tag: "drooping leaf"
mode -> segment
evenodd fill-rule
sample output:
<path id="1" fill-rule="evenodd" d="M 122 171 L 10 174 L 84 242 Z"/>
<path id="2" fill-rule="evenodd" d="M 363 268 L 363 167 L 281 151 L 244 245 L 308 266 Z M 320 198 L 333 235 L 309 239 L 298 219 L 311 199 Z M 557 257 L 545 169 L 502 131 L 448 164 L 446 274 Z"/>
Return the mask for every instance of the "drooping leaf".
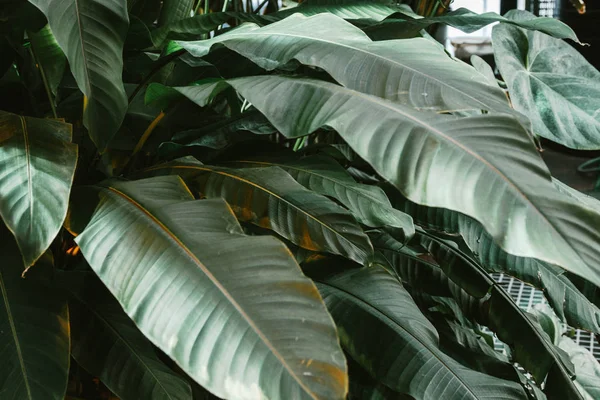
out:
<path id="1" fill-rule="evenodd" d="M 440 46 L 422 38 L 407 40 L 373 42 L 359 29 L 338 17 L 328 14 L 320 14 L 312 17 L 293 15 L 284 20 L 262 28 L 252 24 L 246 24 L 232 31 L 209 40 L 177 43 L 193 55 L 199 57 L 208 53 L 213 45 L 219 43 L 251 60 L 263 68 L 270 70 L 283 66 L 293 60 L 323 69 L 344 86 L 366 93 L 371 94 L 424 110 L 486 110 L 513 113 L 504 94 L 496 85 L 490 85 L 484 76 L 465 63 L 450 58 Z"/>
<path id="2" fill-rule="evenodd" d="M 600 365 L 594 356 L 589 350 L 578 345 L 571 339 L 567 337 L 562 337 L 560 341 L 559 346 L 568 353 L 571 360 L 574 364 L 577 376 L 576 383 L 585 400 L 592 400 L 600 398 Z"/>
<path id="3" fill-rule="evenodd" d="M 568 25 L 556 19 L 547 17 L 537 17 L 530 13 L 530 18 L 518 20 L 512 19 L 509 14 L 502 16 L 494 12 L 486 12 L 481 14 L 475 13 L 465 8 L 460 8 L 438 16 L 419 18 L 400 12 L 393 15 L 377 24 L 366 27 L 365 32 L 374 39 L 379 40 L 407 37 L 414 37 L 420 31 L 434 24 L 445 24 L 467 33 L 471 33 L 483 28 L 488 25 L 497 22 L 515 25 L 522 28 L 538 31 L 563 39 L 570 39 L 578 42 L 577 35 Z"/>
<path id="4" fill-rule="evenodd" d="M 319 281 L 317 285 L 337 324 L 343 346 L 354 359 L 373 376 L 395 391 L 408 394 L 415 398 L 432 399 L 458 398 L 467 399 L 504 398 L 509 399 L 521 399 L 526 397 L 519 384 L 485 375 L 469 369 L 455 361 L 440 350 L 438 332 L 422 314 L 402 285 L 382 268 L 373 267 L 367 269 L 353 270 Z"/>
<path id="5" fill-rule="evenodd" d="M 24 117 L 0 111 L 0 187 L 0 215 L 10 230 L 15 236 L 23 257 L 25 268 L 31 266 L 51 244 L 61 227 L 67 212 L 68 201 L 78 156 L 78 147 L 71 143 L 72 128 L 70 124 L 52 120 Z"/>
<path id="6" fill-rule="evenodd" d="M 303 136 L 322 126 L 329 126 L 337 130 L 344 140 L 384 178 L 394 185 L 411 201 L 432 207 L 441 207 L 461 212 L 478 220 L 501 247 L 511 254 L 536 258 L 559 265 L 597 284 L 600 280 L 600 248 L 588 246 L 600 240 L 600 214 L 579 204 L 556 189 L 531 139 L 516 119 L 505 115 L 482 115 L 463 118 L 422 112 L 372 96 L 363 94 L 326 82 L 280 76 L 262 76 L 228 80 L 238 92 L 264 114 L 277 129 L 288 138 Z"/>
<path id="7" fill-rule="evenodd" d="M 72 341 L 73 339 L 72 354 L 78 364 L 97 377 L 114 393 L 122 400 L 137 400 L 141 399 L 156 400 L 192 400 L 190 385 L 181 377 L 168 368 L 157 356 L 151 344 L 123 311 L 117 302 L 97 280 L 87 276 L 88 272 L 73 272 L 65 274 L 85 275 L 77 278 L 78 286 L 69 288 L 73 295 L 69 303 L 71 314 Z"/>
<path id="8" fill-rule="evenodd" d="M 17 245 L 4 225 L 0 223 L 0 253 L 2 257 L 0 264 L 0 361 L 0 398 L 5 399 L 34 400 L 63 400 L 67 388 L 70 344 L 69 315 L 66 298 L 59 292 L 31 279 L 22 279 L 23 263 Z M 35 265 L 36 269 L 52 269 L 52 257 L 42 259 Z"/>
<path id="9" fill-rule="evenodd" d="M 56 40 L 66 55 L 71 70 L 79 88 L 86 97 L 83 120 L 89 131 L 90 136 L 100 151 L 104 150 L 107 144 L 120 127 L 127 109 L 127 98 L 122 81 L 123 57 L 123 47 L 129 23 L 126 0 L 105 1 L 101 0 L 30 0 L 48 17 L 48 23 Z"/>
<path id="10" fill-rule="evenodd" d="M 63 76 L 66 66 L 66 57 L 58 44 L 51 30 L 49 25 L 47 25 L 39 31 L 35 32 L 28 32 L 28 38 L 30 39 L 33 52 L 35 56 L 42 77 L 46 82 L 51 93 L 55 96 L 59 84 Z"/>
<path id="11" fill-rule="evenodd" d="M 501 24 L 493 28 L 493 42 L 496 62 L 504 79 L 508 86 L 512 102 L 515 108 L 529 117 L 532 121 L 534 133 L 548 139 L 574 149 L 600 149 L 600 73 L 574 48 L 563 41 L 538 32 L 527 31 L 514 26 Z M 528 13 L 522 11 L 513 15 L 517 17 L 527 17 Z"/>
<path id="12" fill-rule="evenodd" d="M 398 229 L 408 240 L 414 233 L 414 228 L 411 217 L 393 208 L 383 190 L 378 187 L 358 183 L 338 164 L 331 158 L 319 156 L 310 156 L 306 158 L 275 161 L 262 160 L 246 160 L 232 161 L 236 166 L 251 167 L 280 167 L 290 174 L 294 179 L 304 186 L 313 191 L 336 199 L 349 209 L 360 223 L 372 227 L 385 227 Z"/>
<path id="13" fill-rule="evenodd" d="M 226 168 L 204 165 L 190 157 L 177 160 L 173 162 L 156 166 L 145 170 L 145 174 L 176 174 L 181 176 L 203 195 L 208 198 L 224 198 L 231 206 L 239 220 L 253 223 L 264 228 L 271 229 L 295 244 L 309 250 L 327 252 L 344 256 L 361 264 L 367 265 L 373 250 L 369 240 L 351 214 L 331 200 L 307 189 L 278 167 L 262 168 Z"/>
<path id="14" fill-rule="evenodd" d="M 69 229 L 79 231 L 87 219 L 90 196 L 99 195 L 100 202 L 89 223 L 76 240 L 88 262 L 147 338 L 177 362 L 193 379 L 220 397 L 243 399 L 258 398 L 343 399 L 347 390 L 346 367 L 333 324 L 313 283 L 303 275 L 284 245 L 272 237 L 250 237 L 244 235 L 230 208 L 221 200 L 195 200 L 179 177 L 167 176 L 129 182 L 116 181 L 75 193 Z"/>

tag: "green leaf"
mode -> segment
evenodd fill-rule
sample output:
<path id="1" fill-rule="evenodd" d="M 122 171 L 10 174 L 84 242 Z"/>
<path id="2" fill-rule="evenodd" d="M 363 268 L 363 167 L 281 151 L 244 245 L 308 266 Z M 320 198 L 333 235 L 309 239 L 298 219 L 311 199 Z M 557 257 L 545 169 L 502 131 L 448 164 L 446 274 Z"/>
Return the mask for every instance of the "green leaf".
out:
<path id="1" fill-rule="evenodd" d="M 221 200 L 195 200 L 180 178 L 168 176 L 129 182 L 115 181 L 74 193 L 71 229 L 84 224 L 90 195 L 98 194 L 100 203 L 87 227 L 76 239 L 87 261 L 147 338 L 177 362 L 192 378 L 218 396 L 228 398 L 260 398 L 341 399 L 345 397 L 348 383 L 344 358 L 338 343 L 335 328 L 313 283 L 304 276 L 284 245 L 271 236 L 252 237 L 244 235 L 230 208 Z"/>
<path id="2" fill-rule="evenodd" d="M 352 270 L 316 283 L 338 326 L 343 346 L 355 360 L 373 376 L 392 389 L 419 398 L 444 399 L 448 398 L 477 399 L 496 398 L 521 399 L 526 396 L 519 384 L 485 375 L 466 368 L 440 351 L 438 332 L 422 314 L 402 285 L 388 273 L 378 266 L 366 269 Z"/>
<path id="3" fill-rule="evenodd" d="M 71 279 L 70 274 L 75 276 L 77 286 L 69 288 L 73 295 L 69 303 L 71 314 L 72 341 L 73 339 L 72 354 L 78 364 L 94 376 L 100 378 L 105 385 L 122 400 L 156 399 L 181 400 L 192 400 L 190 385 L 181 377 L 168 368 L 157 356 L 152 345 L 123 311 L 119 304 L 97 280 L 87 272 L 69 272 L 66 279 Z"/>
<path id="4" fill-rule="evenodd" d="M 578 345 L 571 339 L 567 337 L 562 337 L 559 344 L 560 348 L 567 352 L 575 367 L 577 376 L 576 383 L 585 400 L 592 400 L 600 398 L 600 365 L 594 356 L 589 350 Z"/>
<path id="5" fill-rule="evenodd" d="M 458 9 L 438 16 L 418 18 L 401 12 L 393 15 L 379 23 L 365 28 L 365 32 L 372 38 L 376 40 L 392 39 L 406 37 L 412 37 L 418 34 L 421 30 L 438 23 L 445 24 L 467 33 L 472 33 L 492 23 L 499 22 L 515 25 L 526 29 L 539 31 L 558 38 L 569 39 L 579 43 L 576 33 L 568 25 L 554 18 L 542 17 L 536 17 L 530 13 L 530 18 L 519 20 L 512 19 L 508 13 L 505 17 L 493 12 L 487 12 L 479 15 L 465 8 Z"/>
<path id="6" fill-rule="evenodd" d="M 48 24 L 38 32 L 28 32 L 28 38 L 30 39 L 32 48 L 34 54 L 41 74 L 52 94 L 56 96 L 58 86 L 63 76 L 66 66 L 66 58 L 63 52 L 59 46 Z"/>
<path id="7" fill-rule="evenodd" d="M 209 40 L 177 43 L 197 58 L 206 55 L 214 44 L 219 43 L 251 60 L 263 68 L 271 70 L 281 67 L 294 60 L 323 69 L 341 84 L 349 88 L 424 110 L 487 110 L 513 114 L 505 95 L 496 85 L 490 85 L 486 78 L 467 64 L 450 58 L 439 45 L 422 38 L 395 41 L 373 42 L 358 28 L 334 15 L 321 14 L 311 17 L 294 15 L 280 22 L 261 28 L 253 24 L 246 24 L 232 31 Z"/>
<path id="8" fill-rule="evenodd" d="M 123 58 L 123 47 L 129 24 L 126 0 L 30 0 L 48 17 L 48 23 L 58 43 L 66 55 L 72 72 L 79 88 L 85 96 L 83 121 L 89 132 L 90 136 L 101 152 L 120 127 L 127 109 L 127 99 L 122 80 Z"/>
<path id="9" fill-rule="evenodd" d="M 0 398 L 5 399 L 32 400 L 63 400 L 67 387 L 69 367 L 70 338 L 69 325 L 69 313 L 66 299 L 57 290 L 47 287 L 33 279 L 22 279 L 23 264 L 17 245 L 6 228 L 0 223 L 0 252 L 2 259 L 0 266 L 0 361 Z M 52 258 L 50 254 L 36 265 L 35 269 L 52 270 Z"/>
<path id="10" fill-rule="evenodd" d="M 595 283 L 600 283 L 600 248 L 588 245 L 600 241 L 600 213 L 583 206 L 557 190 L 551 181 L 550 174 L 527 133 L 514 118 L 504 115 L 482 115 L 463 118 L 422 112 L 372 96 L 359 93 L 327 82 L 278 76 L 262 76 L 229 80 L 231 85 L 269 119 L 274 126 L 288 138 L 303 136 L 325 125 L 336 130 L 348 144 L 382 176 L 413 202 L 432 207 L 443 207 L 464 213 L 478 220 L 501 247 L 511 254 L 535 258 L 559 265 Z"/>
<path id="11" fill-rule="evenodd" d="M 300 159 L 293 159 L 276 161 L 262 160 L 250 160 L 232 161 L 235 165 L 246 167 L 279 167 L 283 169 L 302 185 L 315 192 L 336 199 L 350 210 L 359 222 L 370 227 L 384 227 L 396 229 L 402 233 L 407 240 L 414 234 L 414 227 L 411 217 L 393 208 L 389 200 L 381 188 L 358 183 L 336 162 L 331 158 L 319 156 L 310 156 Z"/>
<path id="12" fill-rule="evenodd" d="M 325 197 L 307 189 L 278 167 L 233 169 L 204 165 L 190 157 L 147 169 L 144 174 L 176 174 L 181 176 L 203 195 L 208 198 L 223 198 L 231 205 L 238 219 L 253 223 L 264 228 L 271 229 L 295 244 L 309 250 L 325 252 L 341 255 L 362 264 L 368 264 L 373 252 L 370 241 L 351 214 L 343 208 Z"/>
<path id="13" fill-rule="evenodd" d="M 600 73 L 574 48 L 565 42 L 538 32 L 526 31 L 514 26 L 501 24 L 493 28 L 493 42 L 496 62 L 504 79 L 508 86 L 514 107 L 531 119 L 536 134 L 565 146 L 576 149 L 600 149 Z M 512 14 L 518 16 L 523 14 Z"/>
<path id="14" fill-rule="evenodd" d="M 67 213 L 68 201 L 78 156 L 78 147 L 71 143 L 72 128 L 70 124 L 52 120 L 24 117 L 0 111 L 0 168 L 3 172 L 0 176 L 0 215 L 10 230 L 15 236 L 23 257 L 25 268 L 29 267 L 48 249 L 61 227 Z"/>

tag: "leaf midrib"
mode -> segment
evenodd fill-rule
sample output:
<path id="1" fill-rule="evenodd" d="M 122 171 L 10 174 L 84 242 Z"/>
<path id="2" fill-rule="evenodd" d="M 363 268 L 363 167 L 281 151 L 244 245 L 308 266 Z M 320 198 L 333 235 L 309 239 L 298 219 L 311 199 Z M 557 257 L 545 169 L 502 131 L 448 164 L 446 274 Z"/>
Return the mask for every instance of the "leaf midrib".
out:
<path id="1" fill-rule="evenodd" d="M 194 254 L 185 244 L 178 239 L 176 235 L 172 232 L 159 220 L 135 200 L 119 190 L 112 187 L 107 187 L 106 189 L 120 197 L 130 204 L 143 214 L 147 216 L 149 220 L 159 227 L 160 230 L 171 240 L 176 243 L 179 248 L 181 248 L 191 261 L 200 268 L 200 269 L 238 312 L 272 353 L 280 362 L 290 375 L 307 394 L 311 396 L 314 400 L 319 400 L 316 396 L 298 377 L 293 371 L 284 358 L 263 333 L 255 324 L 229 292 L 216 278 L 210 271 Z"/>

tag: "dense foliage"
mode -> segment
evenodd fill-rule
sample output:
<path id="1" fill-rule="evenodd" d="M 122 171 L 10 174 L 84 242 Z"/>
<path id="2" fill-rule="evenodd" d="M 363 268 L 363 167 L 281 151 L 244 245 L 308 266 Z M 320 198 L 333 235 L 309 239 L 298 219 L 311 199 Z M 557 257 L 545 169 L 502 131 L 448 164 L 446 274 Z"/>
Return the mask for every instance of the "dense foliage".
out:
<path id="1" fill-rule="evenodd" d="M 281 10 L 270 0 L 254 10 L 242 1 L 144 0 L 34 0 L 3 3 L 0 48 L 0 217 L 0 399 L 63 399 L 75 370 L 81 366 L 123 400 L 228 398 L 233 399 L 600 399 L 600 367 L 562 332 L 562 324 L 600 334 L 600 203 L 553 179 L 538 151 L 539 136 L 576 149 L 600 149 L 600 75 L 572 46 L 580 45 L 573 31 L 561 22 L 521 12 L 476 14 L 464 9 L 446 12 L 448 1 L 415 1 L 412 8 L 386 1 L 310 0 Z M 451 57 L 429 34 L 440 23 L 470 32 L 494 22 L 493 43 L 502 82 L 482 59 L 474 57 L 470 65 Z M 491 276 L 502 271 L 542 290 L 553 311 L 526 314 Z M 507 345 L 507 354 L 495 351 L 489 330 Z"/>

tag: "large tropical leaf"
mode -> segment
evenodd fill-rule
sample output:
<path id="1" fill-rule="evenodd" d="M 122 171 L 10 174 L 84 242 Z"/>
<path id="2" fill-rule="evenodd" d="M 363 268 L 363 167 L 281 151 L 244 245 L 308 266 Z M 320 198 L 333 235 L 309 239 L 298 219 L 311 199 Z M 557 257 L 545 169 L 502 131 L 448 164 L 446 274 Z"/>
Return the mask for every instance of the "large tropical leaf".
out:
<path id="1" fill-rule="evenodd" d="M 501 24 L 493 28 L 493 40 L 496 62 L 504 79 L 508 86 L 514 108 L 529 116 L 536 134 L 571 148 L 580 149 L 600 149 L 600 73 L 574 48 L 562 41 L 539 32 L 526 31 L 514 26 Z M 521 17 L 528 17 L 524 11 L 514 16 Z"/>
<path id="2" fill-rule="evenodd" d="M 343 346 L 356 361 L 371 374 L 390 388 L 418 399 L 493 399 L 522 399 L 526 397 L 519 384 L 485 375 L 466 368 L 442 352 L 439 347 L 439 337 L 437 331 L 420 311 L 402 285 L 388 273 L 379 267 L 353 270 L 319 281 L 317 285 L 338 326 Z"/>
<path id="3" fill-rule="evenodd" d="M 35 280 L 22 278 L 23 264 L 17 245 L 4 225 L 0 223 L 0 252 L 2 259 L 0 266 L 0 361 L 0 399 L 37 400 L 64 400 L 68 380 L 70 343 L 69 318 L 66 297 L 57 291 L 46 287 Z M 34 268 L 47 270 L 52 268 L 50 255 L 39 262 Z"/>
<path id="4" fill-rule="evenodd" d="M 179 174 L 204 196 L 208 198 L 224 198 L 231 206 L 239 220 L 251 222 L 266 229 L 271 229 L 295 244 L 309 250 L 328 252 L 345 256 L 361 264 L 368 264 L 373 251 L 369 240 L 351 214 L 331 200 L 305 188 L 279 167 L 261 168 L 226 168 L 204 165 L 190 157 L 146 169 L 145 174 Z"/>
<path id="5" fill-rule="evenodd" d="M 559 38 L 570 39 L 578 42 L 576 34 L 568 25 L 554 18 L 540 17 L 529 14 L 530 18 L 518 20 L 510 18 L 511 13 L 504 17 L 493 12 L 487 12 L 479 15 L 465 8 L 458 9 L 438 16 L 419 18 L 401 12 L 393 15 L 377 24 L 366 27 L 365 32 L 372 38 L 377 40 L 408 37 L 413 37 L 420 31 L 434 24 L 440 23 L 448 25 L 467 33 L 472 33 L 492 23 L 501 22 L 518 26 L 526 29 L 539 31 Z"/>
<path id="6" fill-rule="evenodd" d="M 512 113 L 505 95 L 496 85 L 490 85 L 486 78 L 467 64 L 450 58 L 439 45 L 422 38 L 395 41 L 373 42 L 359 29 L 338 17 L 328 14 L 320 14 L 312 17 L 293 15 L 281 21 L 262 28 L 253 24 L 246 24 L 226 34 L 220 35 L 210 40 L 177 43 L 193 55 L 199 57 L 208 53 L 213 45 L 220 43 L 248 58 L 263 68 L 270 70 L 283 66 L 293 60 L 324 69 L 343 86 L 425 110 L 486 110 Z"/>
<path id="7" fill-rule="evenodd" d="M 0 111 L 0 187 L 0 215 L 17 240 L 26 267 L 31 266 L 51 244 L 61 227 L 67 212 L 68 201 L 78 154 L 77 146 L 71 143 L 72 128 L 70 124 L 57 121 L 20 116 Z"/>
<path id="8" fill-rule="evenodd" d="M 122 400 L 192 400 L 190 385 L 181 377 L 168 368 L 157 356 L 152 345 L 123 311 L 117 302 L 97 280 L 88 276 L 90 272 L 71 272 L 62 275 L 76 275 L 75 279 L 68 278 L 76 284 L 69 288 L 73 295 L 69 303 L 71 315 L 71 324 L 73 345 L 72 354 L 78 364 L 95 376 L 99 377 L 106 386 Z"/>
<path id="9" fill-rule="evenodd" d="M 400 230 L 406 238 L 410 238 L 414 233 L 414 228 L 411 217 L 393 208 L 389 200 L 381 188 L 358 183 L 337 163 L 331 158 L 319 156 L 310 156 L 305 158 L 274 161 L 264 160 L 237 160 L 232 162 L 237 166 L 252 167 L 281 167 L 302 185 L 313 191 L 336 199 L 349 209 L 360 223 L 372 227 L 385 227 Z"/>
<path id="10" fill-rule="evenodd" d="M 346 368 L 333 323 L 313 283 L 303 275 L 284 245 L 272 237 L 250 237 L 244 235 L 230 208 L 221 200 L 195 200 L 179 177 L 167 176 L 129 182 L 111 182 L 75 193 L 69 229 L 78 231 L 88 218 L 90 196 L 97 192 L 100 202 L 89 223 L 76 240 L 88 262 L 147 338 L 169 355 L 194 379 L 219 397 L 242 399 L 275 398 L 304 399 L 343 399 L 347 390 Z"/>
<path id="11" fill-rule="evenodd" d="M 548 171 L 528 134 L 514 118 L 504 115 L 485 115 L 463 118 L 422 112 L 372 96 L 363 94 L 326 82 L 280 76 L 261 76 L 229 80 L 230 84 L 269 119 L 280 132 L 291 138 L 305 135 L 325 125 L 335 128 L 346 142 L 382 176 L 394 185 L 410 200 L 420 204 L 451 209 L 464 213 L 479 221 L 501 247 L 511 254 L 536 258 L 557 264 L 595 283 L 600 283 L 600 248 L 588 245 L 600 241 L 600 214 L 558 191 L 553 184 Z"/>
<path id="12" fill-rule="evenodd" d="M 127 99 L 122 81 L 123 47 L 129 23 L 126 0 L 30 0 L 48 17 L 48 23 L 58 43 L 66 55 L 72 72 L 80 89 L 86 97 L 84 109 L 84 122 L 94 143 L 102 151 L 121 125 L 127 109 Z"/>
<path id="13" fill-rule="evenodd" d="M 53 96 L 55 96 L 59 84 L 63 76 L 66 66 L 66 58 L 63 52 L 59 46 L 49 26 L 48 24 L 38 32 L 28 32 L 28 38 L 30 39 L 33 52 L 36 58 L 37 64 L 45 84 Z M 54 101 L 53 97 L 50 101 Z"/>

